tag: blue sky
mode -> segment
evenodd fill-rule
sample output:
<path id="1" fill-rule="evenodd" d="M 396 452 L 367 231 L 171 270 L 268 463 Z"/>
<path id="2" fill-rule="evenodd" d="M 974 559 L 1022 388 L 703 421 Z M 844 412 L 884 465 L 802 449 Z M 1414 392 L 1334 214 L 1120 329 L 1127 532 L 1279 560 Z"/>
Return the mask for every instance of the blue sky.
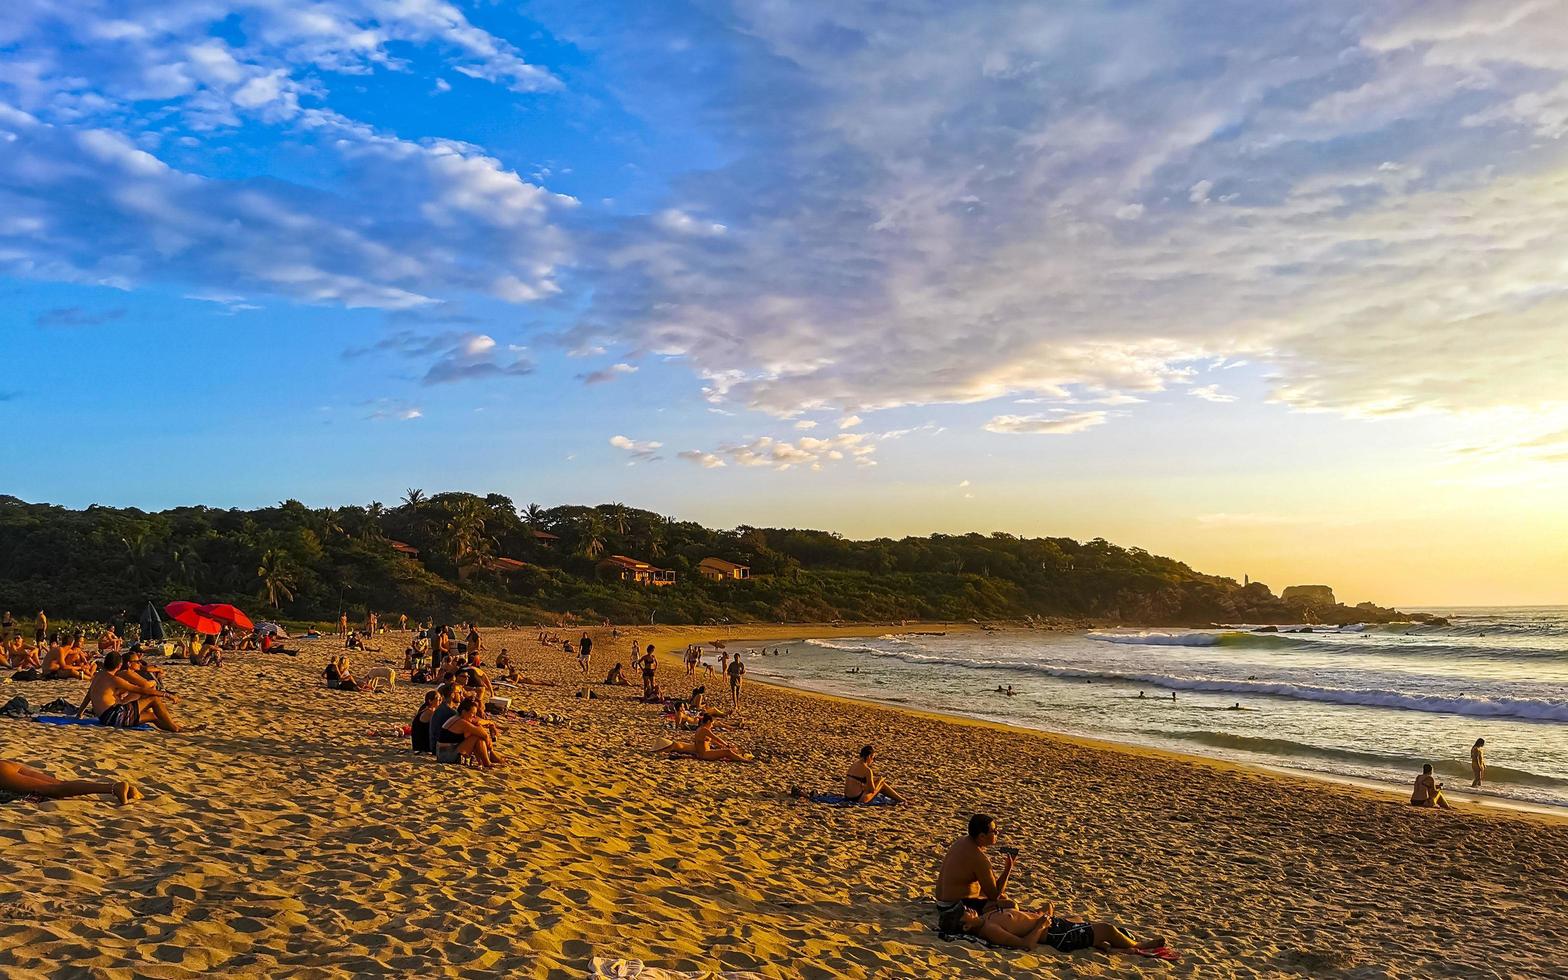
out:
<path id="1" fill-rule="evenodd" d="M 0 465 L 4 492 L 71 505 L 392 501 L 406 488 L 494 490 L 546 504 L 617 499 L 713 523 L 810 523 L 858 535 L 972 529 L 1112 537 L 1230 574 L 1256 568 L 1278 582 L 1329 578 L 1389 601 L 1545 600 L 1563 591 L 1568 528 L 1556 514 L 1568 461 L 1566 247 L 1558 242 L 1568 199 L 1568 12 L 1550 2 L 1088 3 L 451 3 L 438 0 L 19 0 L 0 19 L 0 420 L 29 447 Z M 1411 570 L 1410 542 L 1488 542 L 1481 564 L 1426 556 Z"/>

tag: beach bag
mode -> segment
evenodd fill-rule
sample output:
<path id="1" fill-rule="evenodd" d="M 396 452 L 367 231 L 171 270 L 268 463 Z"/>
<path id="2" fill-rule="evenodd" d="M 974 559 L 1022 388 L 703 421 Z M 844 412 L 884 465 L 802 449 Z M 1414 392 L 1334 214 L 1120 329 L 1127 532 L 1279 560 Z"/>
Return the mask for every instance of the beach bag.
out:
<path id="1" fill-rule="evenodd" d="M 0 716 L 14 718 L 31 717 L 33 713 L 27 700 L 19 695 L 11 698 L 0 708 Z"/>
<path id="2" fill-rule="evenodd" d="M 73 716 L 77 714 L 77 705 L 57 697 L 55 700 L 39 708 L 38 712 L 44 714 Z"/>

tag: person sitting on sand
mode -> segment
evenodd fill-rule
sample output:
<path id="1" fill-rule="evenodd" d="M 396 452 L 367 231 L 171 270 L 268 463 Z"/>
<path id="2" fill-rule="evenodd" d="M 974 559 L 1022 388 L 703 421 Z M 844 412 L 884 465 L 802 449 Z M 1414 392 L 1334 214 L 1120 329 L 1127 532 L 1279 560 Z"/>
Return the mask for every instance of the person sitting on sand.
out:
<path id="1" fill-rule="evenodd" d="M 55 637 L 50 641 L 43 663 L 43 680 L 83 679 L 89 677 L 91 672 L 77 665 L 73 658 L 69 656 L 65 647 L 59 642 L 59 638 Z"/>
<path id="2" fill-rule="evenodd" d="M 123 650 L 123 642 L 111 623 L 98 638 L 97 644 L 99 652 L 118 651 Z"/>
<path id="3" fill-rule="evenodd" d="M 1425 764 L 1421 775 L 1416 778 L 1410 805 L 1418 807 L 1452 809 L 1440 791 L 1443 784 L 1435 780 L 1432 764 Z"/>
<path id="4" fill-rule="evenodd" d="M 982 914 L 996 908 L 1015 908 L 1016 904 L 1003 896 L 1014 866 L 1014 854 L 1004 853 L 1002 874 L 995 875 L 986 849 L 997 843 L 998 833 L 995 818 L 978 812 L 970 817 L 966 835 L 955 840 L 949 847 L 941 864 L 935 890 L 939 930 L 945 933 L 961 932 L 965 910 Z"/>
<path id="5" fill-rule="evenodd" d="M 372 684 L 359 684 L 352 675 L 346 655 L 341 655 L 335 658 L 329 658 L 323 673 L 329 689 L 358 692 L 375 690 Z"/>
<path id="6" fill-rule="evenodd" d="M 164 700 L 173 701 L 173 697 L 159 693 L 152 682 L 123 670 L 123 659 L 119 653 L 110 651 L 104 655 L 102 667 L 94 676 L 82 705 L 77 711 L 80 718 L 89 707 L 101 725 L 125 728 L 148 722 L 165 732 L 198 731 L 205 726 L 186 728 L 172 719 Z"/>
<path id="7" fill-rule="evenodd" d="M 8 666 L 14 669 L 18 669 L 28 653 L 25 641 L 21 634 L 17 632 L 5 646 L 5 656 Z"/>
<path id="8" fill-rule="evenodd" d="M 11 760 L 0 760 L 0 803 L 6 794 L 18 797 L 35 796 L 50 799 L 60 799 L 92 795 L 112 796 L 120 806 L 141 799 L 143 795 L 132 783 L 123 780 L 115 781 L 62 780 L 48 773 Z"/>
<path id="9" fill-rule="evenodd" d="M 699 726 L 693 735 L 690 743 L 673 742 L 656 750 L 674 755 L 685 755 L 704 761 L 752 761 L 753 757 L 733 747 L 718 735 L 713 729 L 715 717 L 712 713 L 704 712 L 699 720 Z"/>
<path id="10" fill-rule="evenodd" d="M 144 652 L 140 644 L 121 654 L 122 664 L 121 671 L 152 683 L 157 690 L 162 691 L 164 671 L 161 667 L 154 666 L 148 663 Z"/>
<path id="11" fill-rule="evenodd" d="M 890 782 L 876 775 L 872 767 L 875 756 L 874 747 L 868 744 L 861 748 L 858 760 L 853 763 L 846 774 L 844 795 L 846 799 L 868 804 L 880 795 L 898 803 L 904 802 L 904 798 L 893 788 Z"/>
<path id="12" fill-rule="evenodd" d="M 511 667 L 511 660 L 507 647 L 502 647 L 499 652 L 494 665 L 495 669 L 499 672 L 503 672 L 507 670 Z"/>
<path id="13" fill-rule="evenodd" d="M 1485 744 L 1484 738 L 1478 738 L 1473 745 L 1471 752 L 1471 760 L 1473 776 L 1472 788 L 1481 788 L 1485 772 L 1484 748 Z"/>
<path id="14" fill-rule="evenodd" d="M 28 647 L 24 645 L 18 645 L 13 652 L 11 658 L 11 665 L 15 671 L 12 675 L 12 680 L 19 681 L 36 681 L 42 678 L 41 656 L 38 646 Z M 18 644 L 24 643 L 19 635 L 17 639 Z"/>
<path id="15" fill-rule="evenodd" d="M 623 671 L 623 666 L 621 662 L 616 662 L 608 673 L 603 683 L 604 685 L 617 686 L 629 686 L 629 682 L 625 677 Z"/>
<path id="16" fill-rule="evenodd" d="M 215 637 L 211 636 L 203 636 L 201 645 L 191 656 L 190 663 L 194 666 L 221 666 L 223 661 L 222 653 Z"/>
<path id="17" fill-rule="evenodd" d="M 426 691 L 424 702 L 411 721 L 410 732 L 413 751 L 417 753 L 430 753 L 434 751 L 431 739 L 431 721 L 441 702 L 441 693 L 436 690 Z"/>
<path id="18" fill-rule="evenodd" d="M 459 706 L 456 715 L 447 719 L 437 734 L 437 759 L 442 762 L 455 762 L 465 759 L 470 759 L 486 770 L 505 762 L 495 750 L 492 734 L 493 728 L 480 720 L 480 703 L 477 697 L 465 697 Z"/>

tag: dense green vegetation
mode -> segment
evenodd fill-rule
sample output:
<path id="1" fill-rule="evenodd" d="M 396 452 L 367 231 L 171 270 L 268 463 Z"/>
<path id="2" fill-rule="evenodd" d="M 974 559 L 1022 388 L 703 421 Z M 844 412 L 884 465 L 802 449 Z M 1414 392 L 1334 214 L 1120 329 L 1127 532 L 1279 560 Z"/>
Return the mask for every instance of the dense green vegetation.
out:
<path id="1" fill-rule="evenodd" d="M 1197 573 L 1181 562 L 1105 542 L 974 534 L 854 541 L 823 531 L 743 527 L 717 531 L 618 504 L 518 509 L 507 496 L 409 491 L 400 504 L 311 509 L 294 500 L 251 511 L 188 507 L 155 513 L 97 506 L 78 511 L 0 496 L 0 606 L 25 616 L 42 607 L 53 615 L 96 619 L 180 598 L 232 602 L 294 620 L 334 620 L 341 608 L 357 619 L 369 611 L 420 618 L 526 623 L 562 620 L 671 623 L 1063 617 L 1152 625 L 1218 622 L 1300 622 L 1308 613 L 1273 596 L 1267 587 Z M 677 571 L 677 585 L 656 588 L 605 579 L 597 567 L 610 554 L 626 554 Z M 711 582 L 695 573 L 698 562 L 711 555 L 751 566 L 752 580 Z M 1391 611 L 1337 606 L 1310 613 L 1327 622 L 1388 618 Z M 499 556 L 526 563 L 510 570 L 494 567 Z M 417 560 L 399 553 L 393 541 L 419 549 Z"/>

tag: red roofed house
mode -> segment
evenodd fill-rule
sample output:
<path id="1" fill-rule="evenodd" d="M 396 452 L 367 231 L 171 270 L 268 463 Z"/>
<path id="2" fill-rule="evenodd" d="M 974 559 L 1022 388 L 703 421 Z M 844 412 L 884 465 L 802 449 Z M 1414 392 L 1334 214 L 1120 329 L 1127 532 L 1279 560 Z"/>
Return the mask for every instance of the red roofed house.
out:
<path id="1" fill-rule="evenodd" d="M 702 560 L 698 566 L 699 572 L 705 577 L 715 581 L 745 580 L 750 578 L 750 571 L 748 566 L 741 565 L 718 558 L 710 557 Z"/>
<path id="2" fill-rule="evenodd" d="M 645 562 L 620 555 L 613 555 L 598 564 L 598 569 L 601 576 L 644 585 L 666 586 L 674 584 L 676 573 L 672 570 L 662 569 Z"/>

